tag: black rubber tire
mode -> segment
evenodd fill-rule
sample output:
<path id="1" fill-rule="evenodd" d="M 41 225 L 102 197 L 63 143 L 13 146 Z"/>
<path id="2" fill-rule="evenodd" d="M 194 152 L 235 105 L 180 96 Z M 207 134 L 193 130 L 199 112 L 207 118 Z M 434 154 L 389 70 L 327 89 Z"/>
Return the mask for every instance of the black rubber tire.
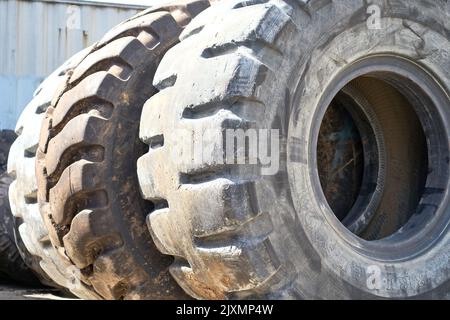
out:
<path id="1" fill-rule="evenodd" d="M 0 174 L 0 278 L 2 279 L 13 280 L 23 284 L 34 285 L 39 284 L 39 280 L 32 271 L 28 267 L 23 260 L 15 241 L 15 234 L 13 218 L 10 211 L 7 195 L 3 193 L 11 181 L 7 174 Z"/>
<path id="2" fill-rule="evenodd" d="M 313 128 L 320 124 L 319 103 L 337 75 L 366 57 L 392 55 L 401 60 L 395 68 L 410 64 L 437 82 L 442 97 L 450 94 L 450 45 L 449 2 L 424 0 L 370 1 L 380 9 L 381 28 L 376 30 L 367 27 L 369 4 L 365 1 L 297 0 L 233 0 L 221 2 L 200 14 L 183 32 L 180 44 L 168 51 L 156 73 L 154 84 L 161 91 L 148 100 L 142 113 L 140 134 L 142 141 L 150 145 L 150 151 L 138 160 L 138 176 L 145 199 L 162 204 L 148 215 L 147 222 L 154 241 L 162 252 L 176 257 L 170 272 L 184 290 L 194 297 L 227 299 L 255 297 L 324 299 L 403 298 L 449 298 L 450 236 L 448 225 L 448 142 L 448 108 L 439 109 L 443 125 L 439 127 L 442 143 L 438 159 L 442 163 L 442 179 L 424 192 L 425 205 L 435 196 L 442 199 L 426 235 L 419 238 L 427 247 L 413 246 L 406 248 L 404 257 L 394 246 L 371 250 L 377 244 L 352 236 L 329 211 L 316 174 Z M 242 166 L 224 164 L 224 130 L 240 128 L 277 129 L 281 131 L 280 166 L 277 175 L 262 175 L 262 164 Z M 219 133 L 203 139 L 203 149 L 214 150 L 206 160 L 190 162 L 189 146 L 209 128 Z M 436 106 L 448 105 L 448 99 L 436 99 Z M 370 284 L 375 278 L 379 280 L 375 287 Z"/>
<path id="3" fill-rule="evenodd" d="M 144 102 L 156 92 L 152 82 L 156 68 L 166 51 L 177 42 L 183 27 L 197 14 L 210 5 L 207 0 L 179 0 L 172 3 L 152 7 L 112 29 L 93 47 L 91 51 L 73 71 L 61 93 L 55 97 L 43 123 L 37 157 L 38 198 L 42 215 L 48 229 L 51 242 L 80 270 L 82 282 L 90 286 L 104 299 L 165 299 L 188 298 L 167 272 L 172 259 L 158 253 L 145 226 L 145 215 L 154 207 L 140 197 L 136 171 L 136 159 L 144 153 L 144 146 L 140 141 L 138 135 L 139 118 Z"/>
<path id="4" fill-rule="evenodd" d="M 20 252 L 20 250 L 15 241 L 15 235 L 14 220 L 11 211 L 8 199 L 8 189 L 12 179 L 5 173 L 9 150 L 16 136 L 14 132 L 5 130 L 0 132 L 0 278 L 5 279 L 13 280 L 30 285 L 35 285 L 39 283 L 38 279 L 25 263 Z"/>

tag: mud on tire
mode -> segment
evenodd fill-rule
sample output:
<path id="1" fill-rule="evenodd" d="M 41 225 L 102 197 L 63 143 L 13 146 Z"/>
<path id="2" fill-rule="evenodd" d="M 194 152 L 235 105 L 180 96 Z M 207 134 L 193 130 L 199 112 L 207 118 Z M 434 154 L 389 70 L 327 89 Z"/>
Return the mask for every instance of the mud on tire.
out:
<path id="1" fill-rule="evenodd" d="M 450 76 L 449 5 L 448 1 L 372 1 L 381 11 L 381 28 L 368 28 L 367 1 L 234 0 L 221 2 L 200 14 L 183 32 L 180 44 L 168 51 L 157 71 L 153 84 L 161 91 L 146 102 L 141 119 L 140 139 L 151 147 L 149 152 L 138 160 L 138 174 L 142 192 L 148 200 L 160 203 L 146 218 L 155 243 L 162 252 L 176 258 L 170 270 L 179 284 L 194 297 L 228 299 L 254 297 L 277 298 L 404 298 L 409 297 L 448 298 L 449 280 L 448 140 Z M 385 116 L 390 104 L 385 100 L 378 109 L 376 92 L 360 90 L 358 94 L 368 93 L 361 105 L 368 105 L 374 118 L 394 121 L 375 133 L 374 180 L 366 179 L 359 204 L 367 203 L 366 207 L 356 212 L 354 233 L 336 218 L 326 200 L 317 175 L 317 140 L 323 115 L 335 94 L 354 79 L 353 87 L 368 87 L 364 83 L 373 79 L 383 83 L 402 105 L 408 102 L 416 118 L 403 134 L 413 132 L 412 136 L 402 136 L 395 122 L 406 128 L 410 124 L 399 114 Z M 225 164 L 225 129 L 277 129 L 281 133 L 280 168 L 276 175 L 262 175 L 263 164 L 240 166 Z M 217 135 L 202 137 L 203 149 L 212 150 L 208 157 L 186 162 L 176 160 L 190 159 L 189 146 L 210 129 L 219 130 Z M 385 175 L 393 180 L 413 179 L 415 183 L 394 185 L 392 194 L 381 187 Z M 425 166 L 418 166 L 412 159 L 425 159 L 414 153 L 420 147 L 412 145 L 426 140 Z M 420 125 L 427 139 L 416 141 L 412 124 Z M 426 180 L 418 180 L 424 167 Z M 414 190 L 409 188 L 417 182 L 422 185 Z M 181 129 L 185 131 L 186 140 L 178 134 Z"/>
<path id="2" fill-rule="evenodd" d="M 197 14 L 210 4 L 204 0 L 181 0 L 168 5 L 152 7 L 112 29 L 93 48 L 90 53 L 73 71 L 60 95 L 56 97 L 47 111 L 41 132 L 37 161 L 38 197 L 42 214 L 50 234 L 50 240 L 81 272 L 82 281 L 91 287 L 104 299 L 138 299 L 181 298 L 186 296 L 166 271 L 172 260 L 160 254 L 156 249 L 145 227 L 145 215 L 155 206 L 143 200 L 139 193 L 136 171 L 136 160 L 144 151 L 144 145 L 139 141 L 138 134 L 139 118 L 144 102 L 157 91 L 151 84 L 158 64 L 164 53 L 177 42 L 183 27 Z"/>

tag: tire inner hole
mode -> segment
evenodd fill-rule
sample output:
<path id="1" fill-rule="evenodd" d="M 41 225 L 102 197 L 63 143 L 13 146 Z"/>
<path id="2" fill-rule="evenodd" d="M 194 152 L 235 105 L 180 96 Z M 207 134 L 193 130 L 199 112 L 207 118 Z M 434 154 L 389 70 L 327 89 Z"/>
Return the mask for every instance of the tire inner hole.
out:
<path id="1" fill-rule="evenodd" d="M 336 95 L 328 107 L 321 123 L 317 146 L 317 168 L 322 189 L 329 206 L 336 217 L 344 226 L 359 237 L 369 241 L 380 240 L 393 234 L 405 225 L 418 208 L 426 183 L 428 168 L 428 154 L 426 137 L 419 118 L 412 105 L 402 93 L 386 81 L 372 77 L 359 77 L 351 82 Z"/>

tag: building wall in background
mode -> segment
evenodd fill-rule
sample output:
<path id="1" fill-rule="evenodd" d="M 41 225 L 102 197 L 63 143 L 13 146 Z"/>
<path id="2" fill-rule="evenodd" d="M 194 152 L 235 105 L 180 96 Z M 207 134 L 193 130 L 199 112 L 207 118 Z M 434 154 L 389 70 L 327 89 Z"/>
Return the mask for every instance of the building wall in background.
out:
<path id="1" fill-rule="evenodd" d="M 0 0 L 0 129 L 14 129 L 17 120 L 21 112 L 32 97 L 34 91 L 42 80 L 66 60 L 74 54 L 98 40 L 112 27 L 122 21 L 132 16 L 144 8 L 140 6 L 121 4 L 109 4 L 71 0 Z"/>

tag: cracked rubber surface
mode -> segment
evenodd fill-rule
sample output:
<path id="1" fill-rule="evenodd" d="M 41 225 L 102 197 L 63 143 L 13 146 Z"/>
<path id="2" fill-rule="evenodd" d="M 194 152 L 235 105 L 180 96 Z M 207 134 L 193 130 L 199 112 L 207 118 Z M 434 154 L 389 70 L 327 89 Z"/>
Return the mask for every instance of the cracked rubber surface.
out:
<path id="1" fill-rule="evenodd" d="M 203 0 L 181 0 L 165 5 L 153 7 L 122 23 L 106 34 L 74 70 L 68 78 L 65 88 L 55 97 L 47 111 L 41 131 L 37 162 L 38 196 L 42 215 L 49 230 L 50 241 L 80 270 L 82 282 L 90 286 L 104 299 L 170 299 L 187 297 L 170 276 L 168 269 L 172 259 L 159 253 L 155 247 L 145 227 L 145 216 L 154 206 L 140 197 L 136 171 L 136 160 L 144 151 L 145 146 L 139 141 L 138 134 L 139 118 L 144 102 L 158 91 L 152 85 L 153 77 L 159 62 L 166 51 L 177 42 L 183 27 L 197 14 L 208 6 L 210 2 Z"/>

